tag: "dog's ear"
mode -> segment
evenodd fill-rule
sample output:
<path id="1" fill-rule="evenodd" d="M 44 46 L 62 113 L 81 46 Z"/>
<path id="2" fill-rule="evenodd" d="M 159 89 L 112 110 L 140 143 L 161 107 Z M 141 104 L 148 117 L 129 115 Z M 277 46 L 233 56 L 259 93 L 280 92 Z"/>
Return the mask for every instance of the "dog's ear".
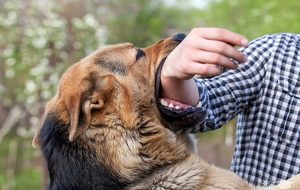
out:
<path id="1" fill-rule="evenodd" d="M 102 109 L 109 97 L 110 97 L 115 85 L 115 78 L 111 75 L 107 75 L 102 78 L 100 82 L 100 88 L 91 89 L 93 92 L 80 92 L 77 94 L 70 97 L 66 103 L 67 109 L 70 117 L 69 140 L 72 141 L 81 134 L 89 127 L 92 116 L 92 110 Z M 87 97 L 86 93 L 92 94 Z"/>

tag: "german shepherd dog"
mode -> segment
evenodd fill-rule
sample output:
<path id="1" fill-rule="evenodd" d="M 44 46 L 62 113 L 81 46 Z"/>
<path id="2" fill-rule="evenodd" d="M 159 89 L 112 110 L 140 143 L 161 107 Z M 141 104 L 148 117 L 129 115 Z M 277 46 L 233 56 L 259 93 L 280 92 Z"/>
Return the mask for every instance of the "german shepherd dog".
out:
<path id="1" fill-rule="evenodd" d="M 128 43 L 109 46 L 98 50 L 71 66 L 63 75 L 59 83 L 56 95 L 48 102 L 39 127 L 33 140 L 33 146 L 39 146 L 47 163 L 50 179 L 49 190 L 96 190 L 103 189 L 107 190 L 130 189 L 153 189 L 204 190 L 218 189 L 243 190 L 253 189 L 255 188 L 233 173 L 208 164 L 194 154 L 191 147 L 193 143 L 190 137 L 183 129 L 200 126 L 206 116 L 203 110 L 191 106 L 183 108 L 182 104 L 178 102 L 174 107 L 169 105 L 168 100 L 158 100 L 159 83 L 159 72 L 164 60 L 168 55 L 183 39 L 184 35 L 180 34 L 165 39 L 147 48 L 137 48 Z"/>

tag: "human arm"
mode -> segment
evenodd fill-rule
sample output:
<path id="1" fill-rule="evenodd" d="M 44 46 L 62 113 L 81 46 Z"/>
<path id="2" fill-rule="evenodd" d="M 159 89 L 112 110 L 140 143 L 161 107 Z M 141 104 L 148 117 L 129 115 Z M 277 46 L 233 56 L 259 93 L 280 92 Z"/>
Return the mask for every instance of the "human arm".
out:
<path id="1" fill-rule="evenodd" d="M 222 74 L 211 79 L 197 80 L 196 90 L 187 88 L 185 92 L 182 86 L 174 84 L 173 88 L 168 88 L 171 82 L 167 81 L 167 85 L 162 81 L 163 92 L 162 96 L 192 105 L 195 105 L 199 99 L 196 98 L 200 97 L 201 107 L 208 112 L 204 127 L 200 127 L 200 130 L 203 131 L 218 128 L 230 120 L 239 113 L 251 106 L 251 102 L 255 100 L 261 92 L 260 90 L 264 80 L 267 64 L 271 58 L 273 41 L 272 36 L 265 36 L 255 40 L 250 43 L 244 48 L 241 49 L 246 55 L 248 59 L 247 63 L 238 65 L 240 66 L 233 70 L 229 70 Z M 176 74 L 182 74 L 184 69 L 178 66 L 179 58 L 170 61 L 168 66 L 176 69 L 172 70 L 174 78 L 184 80 L 182 76 Z M 184 76 L 193 76 L 193 73 L 204 75 L 207 75 L 208 68 L 202 70 L 194 68 L 190 70 L 189 74 Z M 191 67 L 192 64 L 198 64 L 198 62 L 186 62 L 187 67 Z M 190 50 L 180 55 L 183 57 L 188 56 L 192 50 Z M 213 69 L 214 63 L 210 63 L 209 67 Z M 200 51 L 196 49 L 192 54 L 196 54 Z M 180 94 L 181 96 L 173 97 L 174 94 Z M 193 99 L 187 99 L 187 97 L 197 97 Z M 186 78 L 191 81 L 191 85 L 194 79 Z M 174 53 L 179 54 L 175 48 Z M 218 63 L 215 65 L 219 66 L 222 65 Z M 196 95 L 191 96 L 192 92 Z"/>
<path id="2" fill-rule="evenodd" d="M 222 72 L 222 68 L 232 69 L 238 66 L 231 60 L 233 59 L 243 63 L 246 59 L 243 54 L 234 48 L 234 46 L 243 46 L 247 44 L 247 39 L 240 35 L 224 29 L 214 28 L 197 28 L 192 30 L 187 36 L 169 56 L 168 56 L 162 69 L 161 77 L 162 89 L 162 97 L 166 97 L 190 105 L 196 105 L 199 99 L 198 89 L 193 78 L 195 74 L 206 76 L 214 76 L 218 75 Z"/>

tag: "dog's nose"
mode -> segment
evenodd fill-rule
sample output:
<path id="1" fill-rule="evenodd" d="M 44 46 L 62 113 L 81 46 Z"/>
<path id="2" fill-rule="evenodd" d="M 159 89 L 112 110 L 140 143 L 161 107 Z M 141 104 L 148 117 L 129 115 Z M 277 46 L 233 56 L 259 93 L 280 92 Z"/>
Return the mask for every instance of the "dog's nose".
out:
<path id="1" fill-rule="evenodd" d="M 175 41 L 180 42 L 182 42 L 186 36 L 184 33 L 179 33 L 177 34 L 176 34 L 173 36 L 172 37 Z"/>

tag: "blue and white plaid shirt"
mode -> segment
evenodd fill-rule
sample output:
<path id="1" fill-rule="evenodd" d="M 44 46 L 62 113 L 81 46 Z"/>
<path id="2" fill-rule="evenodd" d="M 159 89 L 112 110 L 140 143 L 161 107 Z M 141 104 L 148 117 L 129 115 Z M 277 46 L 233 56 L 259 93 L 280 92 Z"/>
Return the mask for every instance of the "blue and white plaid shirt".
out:
<path id="1" fill-rule="evenodd" d="M 296 174 L 300 173 L 300 34 L 276 34 L 262 37 L 253 41 L 246 47 L 242 48 L 242 52 L 248 57 L 248 62 L 244 64 L 240 64 L 236 70 L 230 70 L 212 79 L 196 80 L 199 88 L 200 96 L 202 107 L 206 109 L 209 114 L 204 126 L 199 130 L 204 131 L 220 128 L 220 127 L 238 115 L 236 148 L 234 154 L 231 168 L 234 172 L 254 185 L 261 185 L 276 184 Z"/>

